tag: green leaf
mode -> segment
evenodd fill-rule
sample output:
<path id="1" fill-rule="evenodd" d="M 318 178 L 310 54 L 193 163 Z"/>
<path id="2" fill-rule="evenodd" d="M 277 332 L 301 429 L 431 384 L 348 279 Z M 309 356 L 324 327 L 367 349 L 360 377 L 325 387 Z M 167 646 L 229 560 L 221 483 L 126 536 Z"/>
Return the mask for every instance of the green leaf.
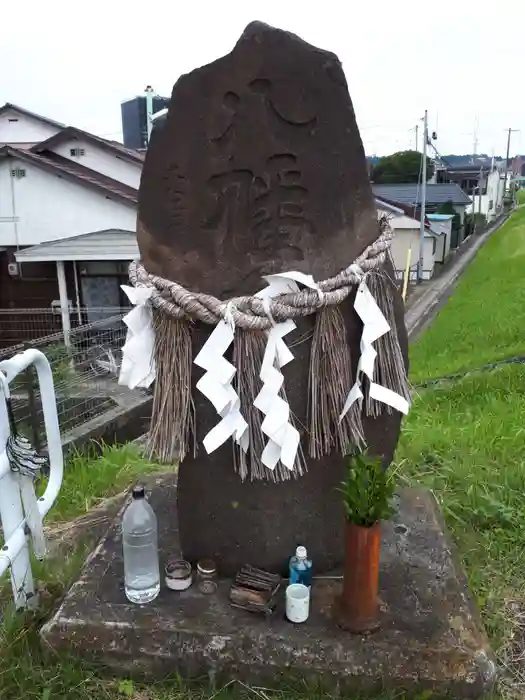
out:
<path id="1" fill-rule="evenodd" d="M 130 698 L 134 695 L 134 684 L 132 680 L 128 679 L 125 679 L 120 681 L 118 685 L 118 689 L 119 693 L 124 695 Z"/>
<path id="2" fill-rule="evenodd" d="M 348 522 L 358 525 L 367 526 L 373 526 L 377 521 L 390 518 L 394 512 L 392 501 L 396 485 L 396 472 L 389 472 L 383 469 L 381 458 L 368 456 L 365 452 L 349 457 L 347 477 L 338 490 L 342 495 L 345 512 Z"/>

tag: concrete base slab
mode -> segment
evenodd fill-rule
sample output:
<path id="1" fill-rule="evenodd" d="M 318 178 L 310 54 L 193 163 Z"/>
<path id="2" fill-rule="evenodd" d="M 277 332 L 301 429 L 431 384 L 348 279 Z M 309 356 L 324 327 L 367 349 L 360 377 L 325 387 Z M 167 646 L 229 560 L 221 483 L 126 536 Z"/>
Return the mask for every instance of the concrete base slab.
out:
<path id="1" fill-rule="evenodd" d="M 494 685 L 496 668 L 481 622 L 451 548 L 434 498 L 425 491 L 406 489 L 400 493 L 396 518 L 383 526 L 381 577 L 381 629 L 368 637 L 357 637 L 338 629 L 333 619 L 334 600 L 342 585 L 339 576 L 314 580 L 311 616 L 303 625 L 293 625 L 284 619 L 283 603 L 272 618 L 266 619 L 230 607 L 228 601 L 229 581 L 221 580 L 218 592 L 211 596 L 201 595 L 195 586 L 180 594 L 164 588 L 156 601 L 146 606 L 135 606 L 126 602 L 122 582 L 123 577 L 119 525 L 117 520 L 86 565 L 81 577 L 73 586 L 55 616 L 46 624 L 42 634 L 54 648 L 94 659 L 122 676 L 163 676 L 177 672 L 184 678 L 204 678 L 216 685 L 235 679 L 268 687 L 288 686 L 301 679 L 322 688 L 344 692 L 357 690 L 374 692 L 380 688 L 406 689 L 417 693 L 428 689 L 439 695 L 450 694 L 456 697 L 477 698 Z M 174 510 L 172 519 L 159 517 L 161 557 L 179 553 Z M 175 501 L 174 482 L 152 491 L 151 501 L 158 514 L 168 513 Z M 257 566 L 256 551 L 252 563 Z"/>

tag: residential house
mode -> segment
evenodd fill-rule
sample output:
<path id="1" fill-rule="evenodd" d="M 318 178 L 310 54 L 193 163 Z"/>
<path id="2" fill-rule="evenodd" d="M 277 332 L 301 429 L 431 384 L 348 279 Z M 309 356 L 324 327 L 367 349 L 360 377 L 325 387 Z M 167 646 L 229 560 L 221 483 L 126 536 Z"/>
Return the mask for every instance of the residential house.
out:
<path id="1" fill-rule="evenodd" d="M 387 216 L 394 233 L 390 249 L 397 279 L 403 279 L 408 262 L 410 271 L 410 281 L 416 281 L 419 263 L 420 235 L 420 219 L 407 205 L 397 204 L 377 197 L 375 201 L 378 215 Z M 445 228 L 439 229 L 432 226 L 428 217 L 426 216 L 424 230 L 423 263 L 422 278 L 427 280 L 432 278 L 436 270 L 436 262 L 443 262 L 450 249 L 450 237 Z"/>
<path id="2" fill-rule="evenodd" d="M 59 307 L 63 312 L 86 306 L 120 306 L 124 301 L 119 285 L 126 279 L 127 264 L 138 255 L 135 232 L 138 187 L 143 163 L 143 155 L 116 143 L 75 128 L 63 125 L 12 104 L 0 108 L 0 309 Z"/>
<path id="3" fill-rule="evenodd" d="M 476 159 L 472 162 L 454 165 L 438 164 L 435 170 L 434 179 L 436 183 L 457 183 L 463 191 L 471 195 L 472 204 L 467 207 L 467 213 L 483 214 L 488 221 L 494 220 L 503 210 L 503 202 L 505 190 L 505 173 L 504 162 L 497 162 L 493 159 Z"/>
<path id="4" fill-rule="evenodd" d="M 466 209 L 472 202 L 469 196 L 455 183 L 447 184 L 426 184 L 426 203 L 425 207 L 426 213 L 437 213 L 440 208 L 447 203 L 451 203 L 455 212 L 459 215 L 460 227 L 452 230 L 451 249 L 458 247 L 464 241 L 464 224 Z M 389 201 L 397 205 L 405 205 L 411 208 L 415 216 L 421 209 L 421 186 L 413 182 L 413 184 L 394 184 L 372 185 L 375 196 L 380 199 Z"/>
<path id="5" fill-rule="evenodd" d="M 64 124 L 37 114 L 11 103 L 7 103 L 0 107 L 0 146 L 9 145 L 18 148 L 29 148 L 35 144 L 54 135 L 64 128 Z"/>

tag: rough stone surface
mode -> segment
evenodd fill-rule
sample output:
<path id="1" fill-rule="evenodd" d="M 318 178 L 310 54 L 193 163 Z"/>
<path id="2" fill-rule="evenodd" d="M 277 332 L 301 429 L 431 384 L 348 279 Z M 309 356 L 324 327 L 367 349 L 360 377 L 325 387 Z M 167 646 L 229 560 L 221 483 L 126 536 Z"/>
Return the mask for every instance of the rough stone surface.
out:
<path id="1" fill-rule="evenodd" d="M 314 580 L 311 617 L 304 625 L 292 625 L 284 620 L 282 607 L 269 621 L 230 607 L 227 601 L 229 581 L 221 580 L 217 595 L 203 596 L 194 586 L 180 595 L 163 588 L 158 599 L 148 606 L 135 606 L 125 602 L 120 541 L 118 521 L 94 553 L 53 619 L 45 627 L 42 633 L 54 648 L 97 659 L 119 674 L 158 677 L 177 672 L 185 679 L 203 678 L 219 684 L 235 679 L 271 687 L 288 686 L 296 680 L 307 680 L 329 690 L 345 692 L 358 689 L 372 692 L 382 687 L 420 692 L 426 690 L 463 698 L 476 698 L 492 687 L 495 679 L 495 664 L 478 615 L 448 541 L 436 503 L 428 491 L 404 490 L 400 495 L 396 518 L 383 526 L 380 597 L 382 601 L 381 630 L 369 637 L 357 637 L 339 630 L 332 619 L 333 600 L 341 585 L 337 577 Z M 169 493 L 165 487 L 154 489 L 150 499 L 159 516 L 161 558 L 178 553 L 177 535 Z M 255 552 L 252 562 L 258 564 Z"/>
<path id="2" fill-rule="evenodd" d="M 223 299 L 263 288 L 262 274 L 299 269 L 319 280 L 333 275 L 352 262 L 379 234 L 364 152 L 341 64 L 335 55 L 309 45 L 296 36 L 258 23 L 251 23 L 230 54 L 179 79 L 174 88 L 167 119 L 153 134 L 146 159 L 139 194 L 138 239 L 143 262 L 149 271 L 178 282 L 192 290 L 212 293 Z M 282 569 L 297 544 L 307 543 L 320 572 L 339 564 L 343 550 L 343 516 L 341 500 L 336 490 L 344 475 L 344 459 L 335 455 L 308 464 L 308 475 L 282 485 L 265 482 L 242 483 L 233 468 L 230 442 L 208 457 L 201 446 L 198 457 L 188 456 L 181 465 L 178 498 L 181 543 L 185 557 L 193 562 L 208 555 L 221 561 L 226 572 L 232 573 L 257 550 L 259 565 L 274 569 Z M 294 343 L 312 332 L 313 317 L 302 320 L 286 342 L 294 347 L 295 359 L 284 370 L 287 396 L 307 450 L 305 435 L 310 342 Z M 390 461 L 398 439 L 400 413 L 366 424 L 365 431 L 370 450 Z M 198 445 L 218 420 L 212 405 L 195 389 Z M 349 299 L 342 305 L 355 370 L 359 353 L 361 326 Z M 193 336 L 194 357 L 212 330 L 196 323 Z M 396 298 L 399 332 L 404 351 L 407 347 L 401 299 Z M 193 387 L 203 372 L 194 366 Z"/>

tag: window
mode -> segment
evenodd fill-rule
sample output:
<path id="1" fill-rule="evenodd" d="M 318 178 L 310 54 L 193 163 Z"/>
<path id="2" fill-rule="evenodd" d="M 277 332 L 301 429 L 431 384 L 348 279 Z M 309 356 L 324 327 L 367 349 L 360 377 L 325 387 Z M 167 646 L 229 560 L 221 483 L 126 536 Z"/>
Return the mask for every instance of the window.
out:
<path id="1" fill-rule="evenodd" d="M 489 210 L 492 210 L 494 205 L 494 204 L 493 200 L 489 200 L 488 207 Z"/>
<path id="2" fill-rule="evenodd" d="M 70 156 L 73 157 L 77 157 L 84 156 L 85 154 L 85 149 L 83 148 L 71 148 L 70 151 Z"/>
<path id="3" fill-rule="evenodd" d="M 14 178 L 18 178 L 18 179 L 22 178 L 26 176 L 26 170 L 24 169 L 17 168 L 12 170 L 11 171 L 11 176 Z"/>

